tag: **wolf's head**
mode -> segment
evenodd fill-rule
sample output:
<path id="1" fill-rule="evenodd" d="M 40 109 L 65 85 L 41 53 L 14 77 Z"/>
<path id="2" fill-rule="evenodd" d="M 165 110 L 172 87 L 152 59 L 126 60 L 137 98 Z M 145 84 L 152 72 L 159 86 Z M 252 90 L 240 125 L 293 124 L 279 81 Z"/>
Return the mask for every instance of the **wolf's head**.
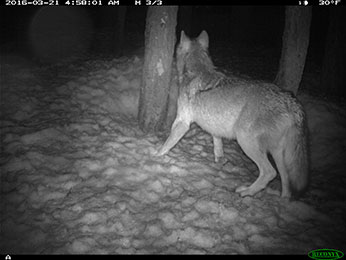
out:
<path id="1" fill-rule="evenodd" d="M 208 35 L 206 31 L 202 31 L 199 36 L 195 39 L 191 39 L 182 31 L 181 33 L 180 42 L 177 48 L 176 54 L 177 62 L 177 67 L 179 78 L 179 83 L 181 84 L 184 78 L 187 77 L 191 79 L 206 72 L 213 70 L 214 66 L 208 53 L 209 41 Z"/>

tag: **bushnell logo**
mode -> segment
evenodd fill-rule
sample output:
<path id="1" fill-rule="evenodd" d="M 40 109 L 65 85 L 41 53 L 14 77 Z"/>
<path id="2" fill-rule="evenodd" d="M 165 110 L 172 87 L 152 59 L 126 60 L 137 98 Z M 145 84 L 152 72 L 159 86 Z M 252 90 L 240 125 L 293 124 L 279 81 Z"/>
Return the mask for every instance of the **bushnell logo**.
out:
<path id="1" fill-rule="evenodd" d="M 338 250 L 332 249 L 317 249 L 309 252 L 308 255 L 311 258 L 317 260 L 326 260 L 339 259 L 343 257 L 344 255 L 344 253 Z"/>

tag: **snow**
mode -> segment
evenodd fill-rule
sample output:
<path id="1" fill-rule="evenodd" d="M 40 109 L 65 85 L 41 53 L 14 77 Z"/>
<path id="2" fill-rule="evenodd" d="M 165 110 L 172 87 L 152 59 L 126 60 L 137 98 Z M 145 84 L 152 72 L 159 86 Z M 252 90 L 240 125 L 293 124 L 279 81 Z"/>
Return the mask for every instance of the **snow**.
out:
<path id="1" fill-rule="evenodd" d="M 136 119 L 143 59 L 136 57 L 109 60 L 94 60 L 76 65 L 59 64 L 54 66 L 39 67 L 29 62 L 6 62 L 15 58 L 2 57 L 1 80 L 1 236 L 0 250 L 2 254 L 25 253 L 124 254 L 163 253 L 186 254 L 240 254 L 267 253 L 306 254 L 313 249 L 332 248 L 346 252 L 345 225 L 346 206 L 345 199 L 346 110 L 336 104 L 304 94 L 299 96 L 306 109 L 310 134 L 311 170 L 311 184 L 307 194 L 298 201 L 288 201 L 280 198 L 280 179 L 274 180 L 269 187 L 255 196 L 242 198 L 234 192 L 237 186 L 253 183 L 258 173 L 255 165 L 241 151 L 236 142 L 225 142 L 225 154 L 228 160 L 223 165 L 214 163 L 212 137 L 195 125 L 169 154 L 159 158 L 153 155 L 164 140 L 151 134 L 144 134 L 139 130 Z"/>

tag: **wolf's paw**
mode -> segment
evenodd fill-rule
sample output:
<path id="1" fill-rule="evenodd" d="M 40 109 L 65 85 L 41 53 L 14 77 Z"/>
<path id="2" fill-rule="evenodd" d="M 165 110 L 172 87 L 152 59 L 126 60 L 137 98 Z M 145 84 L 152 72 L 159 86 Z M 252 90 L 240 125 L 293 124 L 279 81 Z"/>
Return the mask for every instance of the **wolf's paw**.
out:
<path id="1" fill-rule="evenodd" d="M 155 156 L 159 157 L 164 155 L 165 154 L 167 153 L 161 148 L 163 147 L 160 147 L 160 148 L 152 153 L 153 156 Z"/>
<path id="2" fill-rule="evenodd" d="M 217 164 L 222 166 L 226 164 L 228 161 L 229 160 L 224 157 L 215 157 L 215 163 L 217 163 Z"/>
<path id="3" fill-rule="evenodd" d="M 235 191 L 235 192 L 239 193 L 241 197 L 249 196 L 253 196 L 254 194 L 253 190 L 248 186 L 242 186 L 238 187 Z"/>
<path id="4" fill-rule="evenodd" d="M 152 155 L 156 157 L 158 157 L 162 156 L 162 155 L 160 151 L 161 150 L 157 150 L 152 153 Z"/>

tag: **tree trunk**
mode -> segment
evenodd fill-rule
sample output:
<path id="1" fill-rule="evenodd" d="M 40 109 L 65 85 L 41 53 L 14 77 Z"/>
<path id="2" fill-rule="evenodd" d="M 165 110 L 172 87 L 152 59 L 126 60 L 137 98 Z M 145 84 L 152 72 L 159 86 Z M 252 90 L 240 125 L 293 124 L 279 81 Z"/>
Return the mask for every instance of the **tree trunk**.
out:
<path id="1" fill-rule="evenodd" d="M 151 131 L 156 131 L 160 129 L 164 126 L 167 114 L 167 108 L 171 77 L 171 69 L 172 65 L 175 41 L 176 41 L 175 30 L 177 22 L 177 16 L 178 6 L 161 6 L 159 7 L 149 7 L 147 12 L 145 36 L 145 56 L 142 81 L 140 92 L 138 118 L 141 129 L 146 132 Z"/>
<path id="2" fill-rule="evenodd" d="M 309 43 L 310 26 L 311 18 L 311 7 L 287 6 L 286 9 L 286 14 L 285 27 L 283 35 L 283 43 L 280 61 L 279 69 L 274 82 L 283 89 L 290 91 L 296 96 L 302 76 L 302 74 L 304 69 L 306 56 Z"/>
<path id="3" fill-rule="evenodd" d="M 345 65 L 343 51 L 345 44 L 344 35 L 342 25 L 342 9 L 337 7 L 330 7 L 329 18 L 329 24 L 326 41 L 324 57 L 322 70 L 321 83 L 321 90 L 329 94 L 334 95 L 343 95 L 344 88 L 345 82 Z"/>

